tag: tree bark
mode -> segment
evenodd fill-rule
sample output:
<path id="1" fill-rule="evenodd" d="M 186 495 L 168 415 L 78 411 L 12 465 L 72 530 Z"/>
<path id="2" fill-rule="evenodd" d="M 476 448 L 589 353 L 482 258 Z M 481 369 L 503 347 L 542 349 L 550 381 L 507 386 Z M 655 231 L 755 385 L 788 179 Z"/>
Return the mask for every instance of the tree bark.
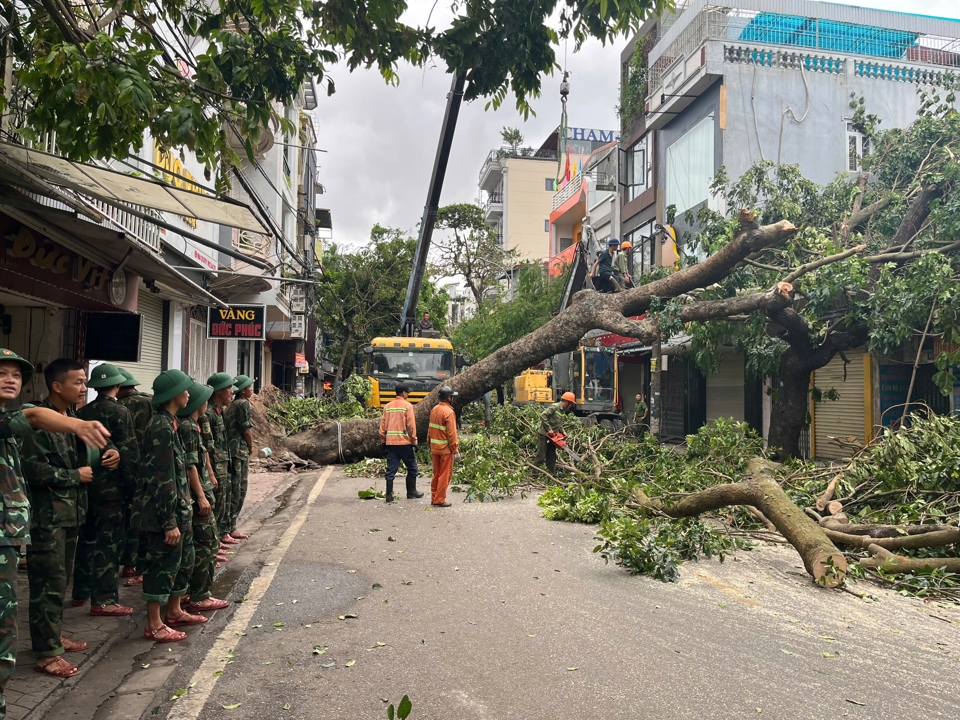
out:
<path id="1" fill-rule="evenodd" d="M 888 550 L 915 549 L 927 547 L 939 547 L 957 543 L 960 543 L 960 529 L 953 529 L 915 535 L 885 538 L 874 538 L 867 535 L 856 535 L 824 528 L 823 532 L 833 542 L 864 549 L 868 549 L 870 545 L 874 544 Z"/>
<path id="2" fill-rule="evenodd" d="M 905 526 L 870 524 L 856 524 L 839 521 L 831 517 L 826 517 L 819 524 L 823 528 L 852 535 L 868 536 L 872 538 L 897 538 L 905 536 L 921 535 L 929 533 L 955 531 L 955 527 L 944 525 L 909 525 Z"/>
<path id="3" fill-rule="evenodd" d="M 865 567 L 879 569 L 888 574 L 900 574 L 918 572 L 929 572 L 936 569 L 944 569 L 948 572 L 955 573 L 960 573 L 960 558 L 910 558 L 894 554 L 888 550 L 875 544 L 871 544 L 867 549 L 873 553 L 873 557 L 861 560 L 860 564 Z"/>
<path id="4" fill-rule="evenodd" d="M 704 262 L 688 267 L 667 277 L 615 295 L 608 295 L 586 290 L 576 294 L 570 306 L 538 330 L 497 351 L 453 378 L 449 384 L 459 393 L 456 402 L 457 409 L 511 379 L 521 371 L 561 352 L 575 349 L 584 335 L 592 329 L 602 329 L 649 341 L 654 337 L 654 320 L 634 321 L 627 318 L 645 312 L 654 298 L 672 298 L 722 280 L 746 255 L 783 243 L 796 233 L 796 228 L 787 221 L 761 227 L 749 211 L 740 212 L 740 230 L 736 237 Z M 337 424 L 328 423 L 288 439 L 285 446 L 302 457 L 322 464 L 349 462 L 380 453 L 378 422 L 374 420 L 355 420 L 342 423 L 338 443 Z M 782 283 L 768 292 L 716 301 L 699 302 L 683 307 L 681 321 L 716 319 L 755 310 L 774 313 L 788 306 L 792 299 L 792 286 Z M 425 437 L 430 411 L 437 401 L 436 390 L 415 407 L 418 433 Z"/>
<path id="5" fill-rule="evenodd" d="M 781 488 L 772 474 L 770 464 L 762 458 L 754 458 L 748 465 L 748 478 L 742 482 L 715 486 L 699 492 L 688 494 L 676 503 L 667 505 L 655 498 L 649 498 L 641 492 L 637 495 L 640 505 L 673 518 L 690 517 L 733 505 L 755 506 L 799 553 L 809 574 L 823 587 L 836 587 L 843 582 L 847 568 L 846 558 L 832 543 L 825 532 L 798 507 Z"/>

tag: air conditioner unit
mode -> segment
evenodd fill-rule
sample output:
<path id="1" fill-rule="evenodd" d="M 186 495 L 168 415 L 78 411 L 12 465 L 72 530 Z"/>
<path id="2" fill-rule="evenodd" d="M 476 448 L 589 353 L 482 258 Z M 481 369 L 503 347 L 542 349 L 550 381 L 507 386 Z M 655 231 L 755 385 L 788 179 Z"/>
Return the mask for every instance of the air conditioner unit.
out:
<path id="1" fill-rule="evenodd" d="M 292 284 L 289 289 L 289 299 L 291 311 L 295 312 L 306 313 L 306 291 L 304 286 L 299 284 Z"/>
<path id="2" fill-rule="evenodd" d="M 291 337 L 294 338 L 304 339 L 306 332 L 306 314 L 294 314 L 291 318 Z"/>

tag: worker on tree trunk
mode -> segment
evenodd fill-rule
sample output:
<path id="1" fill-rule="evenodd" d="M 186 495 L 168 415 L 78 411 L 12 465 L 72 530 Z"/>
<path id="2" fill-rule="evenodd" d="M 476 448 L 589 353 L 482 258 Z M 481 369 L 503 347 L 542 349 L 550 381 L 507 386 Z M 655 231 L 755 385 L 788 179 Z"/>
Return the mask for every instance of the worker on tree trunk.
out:
<path id="1" fill-rule="evenodd" d="M 433 461 L 433 477 L 431 485 L 433 506 L 447 507 L 451 505 L 445 498 L 452 476 L 454 461 L 460 460 L 456 422 L 456 414 L 450 400 L 458 395 L 450 386 L 443 386 L 439 392 L 439 402 L 430 413 L 428 437 Z"/>
<path id="2" fill-rule="evenodd" d="M 423 492 L 417 491 L 416 482 L 418 475 L 418 465 L 415 453 L 415 449 L 418 443 L 415 418 L 412 404 L 407 401 L 411 390 L 405 383 L 399 383 L 396 387 L 396 398 L 385 406 L 380 425 L 380 438 L 386 449 L 387 466 L 385 478 L 386 482 L 386 502 L 390 503 L 394 501 L 393 482 L 402 461 L 407 470 L 406 479 L 406 491 L 408 500 L 423 497 Z"/>
<path id="3" fill-rule="evenodd" d="M 573 392 L 564 392 L 559 402 L 548 405 L 541 414 L 541 422 L 538 440 L 538 452 L 536 460 L 537 465 L 546 464 L 547 469 L 552 475 L 555 471 L 557 456 L 557 447 L 548 438 L 548 433 L 562 433 L 563 427 L 563 415 L 571 413 L 576 408 L 576 397 Z"/>

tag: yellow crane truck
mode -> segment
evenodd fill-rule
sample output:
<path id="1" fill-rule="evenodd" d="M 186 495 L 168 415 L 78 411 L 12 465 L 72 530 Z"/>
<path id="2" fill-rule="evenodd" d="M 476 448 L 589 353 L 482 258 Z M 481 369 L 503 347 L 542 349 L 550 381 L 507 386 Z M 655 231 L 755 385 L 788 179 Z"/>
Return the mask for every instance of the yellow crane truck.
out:
<path id="1" fill-rule="evenodd" d="M 396 397 L 395 386 L 402 382 L 412 389 L 408 401 L 416 405 L 437 386 L 449 382 L 455 371 L 454 347 L 448 340 L 437 337 L 396 337 L 375 337 L 365 349 L 365 373 L 372 383 L 372 392 L 369 405 L 381 408 Z"/>

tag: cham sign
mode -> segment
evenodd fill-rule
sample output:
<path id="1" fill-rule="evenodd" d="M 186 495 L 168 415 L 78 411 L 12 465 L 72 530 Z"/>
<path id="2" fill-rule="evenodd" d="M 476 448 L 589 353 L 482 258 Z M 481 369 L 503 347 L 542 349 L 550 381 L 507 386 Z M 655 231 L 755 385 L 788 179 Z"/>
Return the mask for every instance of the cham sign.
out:
<path id="1" fill-rule="evenodd" d="M 566 140 L 597 142 L 608 143 L 621 139 L 618 133 L 612 130 L 606 130 L 587 128 L 575 128 L 569 127 L 564 130 Z"/>
<path id="2" fill-rule="evenodd" d="M 225 308 L 217 307 L 208 309 L 207 335 L 208 339 L 223 339 L 265 341 L 265 305 L 232 305 Z"/>

